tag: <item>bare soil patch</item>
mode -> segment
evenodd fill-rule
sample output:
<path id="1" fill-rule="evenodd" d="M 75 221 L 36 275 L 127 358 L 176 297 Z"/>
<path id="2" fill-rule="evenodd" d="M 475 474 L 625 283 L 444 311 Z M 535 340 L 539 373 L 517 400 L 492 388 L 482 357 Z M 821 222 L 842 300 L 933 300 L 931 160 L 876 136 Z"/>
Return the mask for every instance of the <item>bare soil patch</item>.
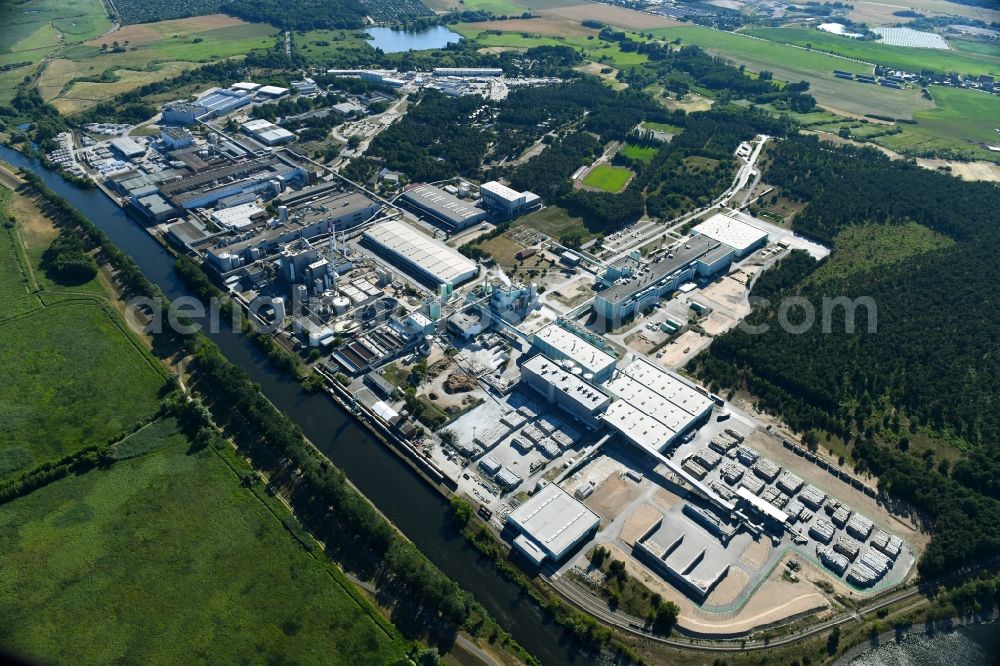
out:
<path id="1" fill-rule="evenodd" d="M 763 538 L 748 544 L 739 558 L 740 561 L 755 570 L 762 568 L 766 562 L 771 550 L 770 542 Z"/>
<path id="2" fill-rule="evenodd" d="M 582 26 L 579 22 L 555 16 L 545 16 L 540 18 L 528 19 L 511 19 L 471 23 L 467 24 L 467 28 L 476 28 L 482 30 L 497 30 L 503 32 L 516 32 L 533 33 L 554 36 L 565 36 L 596 35 L 599 31 Z"/>
<path id="3" fill-rule="evenodd" d="M 592 19 L 617 27 L 642 30 L 654 28 L 673 27 L 683 25 L 682 23 L 663 17 L 625 8 L 595 3 L 576 5 L 542 10 L 538 13 L 547 16 L 556 16 L 581 21 L 587 19 Z"/>
<path id="4" fill-rule="evenodd" d="M 634 548 L 635 542 L 649 531 L 655 523 L 661 519 L 662 515 L 659 510 L 649 504 L 644 503 L 636 508 L 626 519 L 620 531 L 619 536 L 621 540 Z"/>
<path id="5" fill-rule="evenodd" d="M 113 32 L 86 42 L 87 45 L 99 47 L 102 43 L 109 43 L 109 38 L 121 43 L 127 40 L 132 45 L 142 45 L 162 40 L 166 36 L 176 33 L 186 33 L 201 32 L 244 24 L 246 22 L 241 19 L 223 14 L 213 14 L 180 19 L 176 19 L 143 24 L 137 24 L 125 26 Z"/>
<path id="6" fill-rule="evenodd" d="M 715 606 L 723 606 L 732 603 L 737 600 L 749 582 L 749 577 L 747 573 L 741 569 L 731 566 L 728 571 L 726 576 L 723 580 L 719 582 L 706 599 L 705 604 Z"/>

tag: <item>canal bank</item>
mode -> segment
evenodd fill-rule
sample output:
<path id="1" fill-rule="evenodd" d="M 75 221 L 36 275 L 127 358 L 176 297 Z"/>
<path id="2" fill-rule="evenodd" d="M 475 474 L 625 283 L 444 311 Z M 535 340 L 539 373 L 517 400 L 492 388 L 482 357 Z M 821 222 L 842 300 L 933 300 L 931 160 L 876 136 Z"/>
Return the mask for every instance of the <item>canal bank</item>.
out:
<path id="1" fill-rule="evenodd" d="M 264 354 L 243 334 L 224 330 L 207 334 L 228 359 L 246 371 L 268 399 L 300 426 L 306 436 L 351 479 L 352 483 L 450 578 L 475 596 L 491 614 L 524 647 L 544 663 L 589 663 L 588 656 L 582 653 L 571 635 L 560 628 L 515 584 L 498 572 L 490 559 L 480 555 L 453 526 L 447 501 L 419 478 L 412 469 L 356 423 L 352 416 L 332 404 L 326 395 L 306 392 L 294 378 L 274 371 Z M 13 165 L 34 171 L 46 185 L 77 208 L 139 265 L 146 277 L 172 299 L 191 295 L 173 270 L 173 257 L 152 237 L 100 191 L 78 189 L 38 162 L 1 145 L 0 158 Z"/>

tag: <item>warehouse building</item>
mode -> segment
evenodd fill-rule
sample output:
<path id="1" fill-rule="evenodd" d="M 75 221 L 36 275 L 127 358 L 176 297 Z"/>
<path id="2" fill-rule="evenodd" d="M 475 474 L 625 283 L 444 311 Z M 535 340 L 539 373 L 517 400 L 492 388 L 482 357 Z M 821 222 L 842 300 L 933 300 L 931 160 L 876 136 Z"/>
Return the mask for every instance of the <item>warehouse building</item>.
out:
<path id="1" fill-rule="evenodd" d="M 416 209 L 428 215 L 445 226 L 451 231 L 458 231 L 485 220 L 489 212 L 432 185 L 421 184 L 410 187 L 401 195 L 400 199 Z"/>
<path id="2" fill-rule="evenodd" d="M 127 159 L 135 158 L 144 155 L 146 151 L 146 147 L 130 137 L 117 137 L 110 140 L 110 145 L 119 153 Z"/>
<path id="3" fill-rule="evenodd" d="M 601 277 L 599 284 L 607 287 L 596 295 L 593 306 L 594 311 L 606 323 L 617 325 L 658 302 L 659 298 L 676 290 L 681 284 L 691 281 L 699 272 L 699 259 L 705 258 L 710 264 L 702 262 L 702 266 L 711 266 L 715 271 L 722 270 L 718 260 L 713 260 L 709 253 L 720 248 L 721 243 L 706 236 L 692 238 L 689 242 L 662 253 L 651 260 L 645 260 L 636 252 L 612 264 Z"/>
<path id="4" fill-rule="evenodd" d="M 714 406 L 711 400 L 678 377 L 640 358 L 636 358 L 632 363 L 618 370 L 613 379 L 605 384 L 605 388 L 618 398 L 601 418 L 628 440 L 643 448 L 662 451 L 707 420 Z"/>
<path id="5" fill-rule="evenodd" d="M 532 348 L 557 361 L 565 361 L 569 363 L 566 369 L 581 368 L 585 379 L 596 382 L 602 382 L 608 380 L 615 369 L 616 358 L 602 347 L 598 347 L 591 341 L 556 322 L 545 327 L 535 334 L 532 340 Z"/>
<path id="6" fill-rule="evenodd" d="M 483 205 L 504 215 L 509 218 L 513 218 L 540 206 L 541 200 L 539 196 L 529 191 L 519 192 L 496 181 L 491 181 L 481 185 L 480 194 Z"/>
<path id="7" fill-rule="evenodd" d="M 550 558 L 556 562 L 563 560 L 577 545 L 591 538 L 598 528 L 600 521 L 598 516 L 555 484 L 548 484 L 507 516 L 507 524 L 520 533 L 514 540 L 514 547 L 537 565 Z"/>
<path id="8" fill-rule="evenodd" d="M 432 238 L 410 225 L 397 220 L 390 220 L 373 226 L 364 232 L 364 239 L 380 256 L 400 266 L 419 281 L 452 287 L 459 285 L 475 277 L 478 273 L 478 266 L 455 250 Z"/>
<path id="9" fill-rule="evenodd" d="M 205 112 L 203 108 L 187 102 L 180 101 L 168 103 L 161 108 L 161 119 L 163 123 L 184 126 L 194 124 L 197 120 L 198 116 Z"/>
<path id="10" fill-rule="evenodd" d="M 703 538 L 694 530 L 679 533 L 669 525 L 664 525 L 662 515 L 645 535 L 635 543 L 634 552 L 638 558 L 699 603 L 703 601 L 728 573 L 730 567 L 728 554 L 716 541 Z"/>
<path id="11" fill-rule="evenodd" d="M 722 213 L 713 216 L 693 228 L 692 233 L 695 237 L 700 236 L 712 239 L 733 249 L 737 260 L 744 258 L 755 250 L 766 245 L 768 238 L 767 232 L 747 223 Z"/>
<path id="12" fill-rule="evenodd" d="M 240 128 L 242 132 L 252 137 L 267 146 L 274 146 L 294 140 L 295 135 L 289 131 L 263 119 L 255 119 L 242 124 Z"/>

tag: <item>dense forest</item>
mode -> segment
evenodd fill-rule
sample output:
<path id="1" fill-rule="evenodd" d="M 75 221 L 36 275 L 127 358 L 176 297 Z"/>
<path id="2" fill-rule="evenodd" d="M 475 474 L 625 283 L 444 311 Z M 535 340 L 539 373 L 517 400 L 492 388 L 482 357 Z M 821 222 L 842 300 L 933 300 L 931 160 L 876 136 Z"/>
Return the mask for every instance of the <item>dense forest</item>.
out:
<path id="1" fill-rule="evenodd" d="M 460 174 L 471 178 L 478 173 L 492 135 L 492 131 L 469 122 L 470 115 L 486 103 L 480 96 L 450 97 L 432 90 L 425 93 L 418 103 L 412 105 L 402 120 L 392 125 L 373 140 L 367 154 L 381 159 L 386 167 L 404 172 L 413 182 L 436 181 L 446 179 Z"/>
<path id="2" fill-rule="evenodd" d="M 368 10 L 357 0 L 338 0 L 331 2 L 324 0 L 227 0 L 221 6 L 222 11 L 250 22 L 265 22 L 282 29 L 304 31 L 318 29 L 360 28 L 365 25 L 364 20 Z"/>
<path id="3" fill-rule="evenodd" d="M 772 324 L 767 333 L 755 335 L 737 329 L 716 340 L 709 354 L 697 358 L 692 368 L 715 389 L 745 385 L 764 409 L 782 414 L 796 431 L 822 430 L 851 443 L 855 465 L 881 475 L 880 485 L 936 518 L 935 538 L 920 567 L 926 573 L 938 573 L 1000 549 L 1000 525 L 997 502 L 1000 473 L 1000 360 L 995 351 L 1000 335 L 1000 313 L 994 283 L 1000 275 L 995 257 L 1000 235 L 1000 190 L 988 183 L 970 183 L 888 158 L 872 149 L 834 148 L 811 137 L 793 136 L 778 143 L 771 151 L 764 178 L 792 199 L 809 203 L 794 221 L 798 232 L 834 245 L 833 255 L 825 262 L 837 262 L 843 230 L 862 223 L 886 224 L 887 234 L 914 222 L 951 239 L 948 244 L 895 263 L 882 263 L 847 273 L 831 271 L 818 280 L 808 261 L 792 256 L 754 288 L 772 304 L 755 308 L 747 322 Z M 805 297 L 821 315 L 823 298 L 868 297 L 875 303 L 876 330 L 869 333 L 866 308 L 859 308 L 854 333 L 844 332 L 848 314 L 844 307 L 831 308 L 827 333 L 818 325 L 799 335 L 774 325 L 780 298 L 793 295 Z M 916 441 L 963 449 L 968 457 L 951 466 L 946 459 L 935 461 L 934 446 L 910 447 Z"/>

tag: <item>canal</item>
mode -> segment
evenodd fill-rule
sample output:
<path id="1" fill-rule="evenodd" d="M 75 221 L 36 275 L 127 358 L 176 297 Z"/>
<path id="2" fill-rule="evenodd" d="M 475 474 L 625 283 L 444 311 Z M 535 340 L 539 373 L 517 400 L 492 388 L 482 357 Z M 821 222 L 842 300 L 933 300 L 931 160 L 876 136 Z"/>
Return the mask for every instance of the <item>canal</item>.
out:
<path id="1" fill-rule="evenodd" d="M 261 353 L 245 336 L 227 331 L 209 335 L 230 361 L 242 367 L 260 387 L 266 396 L 301 427 L 306 436 L 410 539 L 450 578 L 474 595 L 505 629 L 544 664 L 590 663 L 570 634 L 550 620 L 517 586 L 501 576 L 490 561 L 480 556 L 451 526 L 449 506 L 443 497 L 421 480 L 411 468 L 366 431 L 353 418 L 324 395 L 306 393 L 296 381 L 274 371 Z M 190 295 L 173 270 L 173 258 L 165 249 L 100 190 L 78 188 L 44 165 L 0 144 L 0 158 L 12 166 L 27 168 L 37 174 L 52 190 L 69 201 L 112 239 L 171 300 Z"/>

